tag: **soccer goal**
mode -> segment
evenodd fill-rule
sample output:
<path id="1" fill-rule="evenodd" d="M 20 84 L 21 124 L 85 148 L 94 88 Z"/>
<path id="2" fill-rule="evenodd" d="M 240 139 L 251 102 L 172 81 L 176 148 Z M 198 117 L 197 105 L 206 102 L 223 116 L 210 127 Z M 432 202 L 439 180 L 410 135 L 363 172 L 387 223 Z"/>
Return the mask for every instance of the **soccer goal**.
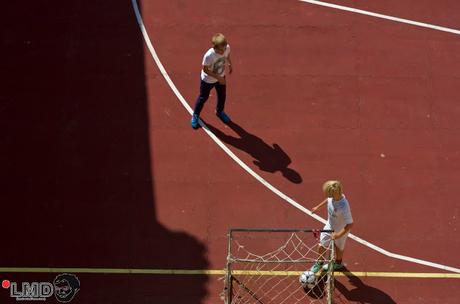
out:
<path id="1" fill-rule="evenodd" d="M 314 274 L 308 286 L 300 283 L 299 279 L 304 272 L 309 271 L 314 262 L 319 261 L 326 265 L 334 261 L 334 249 L 333 242 L 322 256 L 318 256 L 317 247 L 320 233 L 332 231 L 318 230 L 272 229 L 230 229 L 228 236 L 228 250 L 224 292 L 225 304 L 249 303 L 260 304 L 329 303 L 333 303 L 334 274 L 331 266 Z"/>

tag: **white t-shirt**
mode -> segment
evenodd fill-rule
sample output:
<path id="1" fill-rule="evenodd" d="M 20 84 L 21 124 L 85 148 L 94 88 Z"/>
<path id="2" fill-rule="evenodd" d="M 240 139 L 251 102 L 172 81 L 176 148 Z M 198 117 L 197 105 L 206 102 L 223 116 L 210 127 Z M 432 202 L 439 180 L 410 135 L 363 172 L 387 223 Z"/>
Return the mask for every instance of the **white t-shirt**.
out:
<path id="1" fill-rule="evenodd" d="M 332 229 L 336 232 L 338 232 L 344 228 L 348 224 L 352 224 L 353 220 L 349 204 L 345 196 L 343 195 L 342 199 L 334 202 L 332 198 L 328 198 L 327 201 L 328 220 L 326 225 L 324 229 L 328 230 Z"/>
<path id="2" fill-rule="evenodd" d="M 203 58 L 202 65 L 204 66 L 208 66 L 212 72 L 217 74 L 222 77 L 225 76 L 225 65 L 228 57 L 230 53 L 230 47 L 228 44 L 223 55 L 216 53 L 215 48 L 210 48 L 205 54 Z M 216 78 L 212 77 L 205 73 L 202 68 L 201 73 L 201 79 L 208 83 L 215 83 L 218 81 Z"/>

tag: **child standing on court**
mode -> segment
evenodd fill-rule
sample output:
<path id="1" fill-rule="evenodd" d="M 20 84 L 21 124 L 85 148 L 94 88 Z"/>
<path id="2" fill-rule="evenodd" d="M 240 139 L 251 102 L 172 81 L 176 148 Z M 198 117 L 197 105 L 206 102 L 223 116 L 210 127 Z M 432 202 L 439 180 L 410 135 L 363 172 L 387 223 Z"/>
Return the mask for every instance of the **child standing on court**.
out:
<path id="1" fill-rule="evenodd" d="M 209 97 L 210 91 L 215 87 L 217 94 L 217 101 L 216 114 L 224 123 L 228 123 L 232 120 L 224 111 L 226 96 L 226 86 L 225 69 L 227 64 L 231 75 L 232 71 L 232 65 L 230 57 L 230 48 L 224 35 L 220 33 L 213 35 L 211 42 L 213 46 L 205 54 L 203 58 L 202 65 L 200 91 L 199 97 L 197 99 L 191 121 L 192 128 L 197 129 L 199 126 L 199 117 L 205 103 Z"/>
<path id="2" fill-rule="evenodd" d="M 319 259 L 323 259 L 323 256 L 330 244 L 331 240 L 334 242 L 335 250 L 335 262 L 333 266 L 333 270 L 337 270 L 343 267 L 342 262 L 345 246 L 346 239 L 353 225 L 353 220 L 348 200 L 343 193 L 343 189 L 341 183 L 338 181 L 326 181 L 323 186 L 323 191 L 327 198 L 311 210 L 314 213 L 320 208 L 327 204 L 328 220 L 323 230 L 333 230 L 333 233 L 321 233 L 318 249 Z M 310 270 L 316 274 L 323 266 L 321 261 L 316 261 Z M 324 270 L 328 270 L 329 265 L 324 265 Z"/>

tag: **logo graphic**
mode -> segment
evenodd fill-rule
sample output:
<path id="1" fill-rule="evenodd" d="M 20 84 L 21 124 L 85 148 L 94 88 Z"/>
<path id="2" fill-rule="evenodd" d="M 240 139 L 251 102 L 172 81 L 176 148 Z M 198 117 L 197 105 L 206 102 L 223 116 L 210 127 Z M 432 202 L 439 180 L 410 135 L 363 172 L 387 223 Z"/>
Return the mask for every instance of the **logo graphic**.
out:
<path id="1" fill-rule="evenodd" d="M 64 273 L 57 276 L 56 277 L 53 282 L 54 284 L 55 296 L 58 301 L 62 303 L 67 303 L 71 301 L 75 297 L 76 293 L 80 290 L 80 281 L 75 275 L 71 274 Z"/>
<path id="2" fill-rule="evenodd" d="M 226 59 L 225 57 L 221 57 L 215 62 L 213 68 L 213 72 L 220 75 L 221 74 L 223 73 L 225 69 L 225 65 Z"/>
<path id="3" fill-rule="evenodd" d="M 18 301 L 45 301 L 54 295 L 57 301 L 63 303 L 67 303 L 72 300 L 80 289 L 80 281 L 76 275 L 64 273 L 56 276 L 52 283 L 48 282 L 22 282 L 20 285 L 16 282 L 12 282 L 8 280 L 2 280 L 2 287 L 5 289 L 9 289 L 10 293 L 10 297 L 14 298 Z"/>

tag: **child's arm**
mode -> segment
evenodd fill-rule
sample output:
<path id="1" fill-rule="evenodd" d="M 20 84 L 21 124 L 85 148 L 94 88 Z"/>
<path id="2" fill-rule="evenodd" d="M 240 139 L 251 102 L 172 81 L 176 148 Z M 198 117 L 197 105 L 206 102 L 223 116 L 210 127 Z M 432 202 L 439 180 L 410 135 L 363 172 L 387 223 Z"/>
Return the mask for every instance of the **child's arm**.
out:
<path id="1" fill-rule="evenodd" d="M 232 63 L 231 58 L 229 53 L 227 59 L 229 70 L 229 74 L 232 74 L 233 69 L 232 68 Z"/>
<path id="2" fill-rule="evenodd" d="M 331 237 L 333 240 L 337 239 L 341 237 L 351 230 L 353 223 L 349 224 L 347 224 L 342 230 L 338 232 L 334 232 Z"/>
<path id="3" fill-rule="evenodd" d="M 217 79 L 218 80 L 220 84 L 225 84 L 225 78 L 211 71 L 208 66 L 203 65 L 203 71 L 208 75 Z"/>
<path id="4" fill-rule="evenodd" d="M 327 199 L 326 199 L 323 201 L 313 208 L 312 208 L 311 212 L 312 210 L 312 213 L 315 213 L 316 211 L 327 203 Z"/>

